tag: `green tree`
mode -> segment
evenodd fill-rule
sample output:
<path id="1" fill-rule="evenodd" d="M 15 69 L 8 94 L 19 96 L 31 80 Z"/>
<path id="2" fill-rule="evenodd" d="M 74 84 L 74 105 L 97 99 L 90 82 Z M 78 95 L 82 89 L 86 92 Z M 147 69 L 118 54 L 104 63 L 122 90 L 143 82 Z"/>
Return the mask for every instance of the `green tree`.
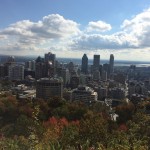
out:
<path id="1" fill-rule="evenodd" d="M 107 120 L 102 117 L 102 115 L 98 115 L 93 113 L 94 112 L 88 112 L 83 119 L 82 118 L 80 122 L 79 133 L 79 142 L 84 143 L 88 140 L 90 144 L 90 146 L 96 145 L 97 142 L 98 144 L 98 142 L 104 145 L 107 145 L 108 140 L 107 142 L 109 136 L 107 128 L 108 128 Z"/>
<path id="2" fill-rule="evenodd" d="M 119 124 L 124 123 L 125 123 L 129 120 L 131 120 L 134 113 L 135 109 L 134 105 L 131 103 L 125 103 L 116 107 L 116 112 L 119 116 L 118 118 L 117 116 L 117 121 Z"/>

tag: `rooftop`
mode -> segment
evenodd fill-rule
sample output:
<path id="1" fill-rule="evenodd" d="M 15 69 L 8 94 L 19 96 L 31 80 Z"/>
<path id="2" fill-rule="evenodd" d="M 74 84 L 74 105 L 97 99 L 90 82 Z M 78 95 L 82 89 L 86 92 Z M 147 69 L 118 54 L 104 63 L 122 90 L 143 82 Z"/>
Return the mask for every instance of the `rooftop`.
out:
<path id="1" fill-rule="evenodd" d="M 45 83 L 50 82 L 52 82 L 50 83 L 55 82 L 63 82 L 62 78 L 58 78 L 52 77 L 54 78 L 42 78 L 36 81 L 39 82 L 47 82 Z"/>
<path id="2" fill-rule="evenodd" d="M 82 92 L 85 93 L 83 92 L 92 93 L 95 91 L 93 89 L 87 86 L 84 86 L 80 85 L 79 87 L 73 90 L 73 92 L 76 92 L 74 93 L 78 92 Z"/>

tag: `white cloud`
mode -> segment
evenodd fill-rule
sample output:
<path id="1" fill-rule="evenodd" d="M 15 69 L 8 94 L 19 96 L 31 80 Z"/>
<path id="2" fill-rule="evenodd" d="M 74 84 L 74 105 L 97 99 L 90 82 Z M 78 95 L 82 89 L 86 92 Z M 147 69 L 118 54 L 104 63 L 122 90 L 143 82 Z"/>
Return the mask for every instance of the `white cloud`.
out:
<path id="1" fill-rule="evenodd" d="M 138 48 L 137 45 L 137 39 L 135 39 L 131 36 L 127 34 L 124 32 L 120 32 L 110 35 L 93 34 L 89 35 L 85 34 L 80 37 L 77 39 L 75 39 L 73 44 L 71 45 L 73 49 L 90 50 L 96 50 L 113 49 L 119 49 L 134 48 Z"/>
<path id="2" fill-rule="evenodd" d="M 19 22 L 12 24 L 7 28 L 1 31 L 0 32 L 1 35 L 8 35 L 23 36 L 29 38 L 33 38 L 37 39 L 38 38 L 42 38 L 46 39 L 48 38 L 50 39 L 63 38 L 68 36 L 77 35 L 80 31 L 78 27 L 79 25 L 75 22 L 74 21 L 65 19 L 64 17 L 57 14 L 54 14 L 46 16 L 40 21 L 36 22 L 32 22 L 28 20 L 19 21 Z"/>
<path id="3" fill-rule="evenodd" d="M 78 26 L 80 25 L 75 22 L 74 21 L 65 19 L 61 16 L 57 14 L 56 15 L 52 14 L 53 15 L 46 16 L 44 17 L 42 23 L 43 21 L 43 27 L 49 30 L 47 31 L 51 33 L 54 32 L 54 34 L 57 34 L 61 36 L 71 35 L 78 34 L 80 32 Z"/>
<path id="4" fill-rule="evenodd" d="M 71 20 L 67 19 L 66 20 L 63 16 L 57 14 L 53 14 L 43 17 L 43 19 L 37 22 L 33 22 L 28 20 L 19 21 L 2 30 L 0 30 L 0 36 L 1 42 L 0 50 L 9 50 L 13 51 L 13 47 L 15 51 L 20 49 L 20 51 L 26 49 L 26 50 L 29 49 L 33 48 L 33 50 L 36 49 L 43 44 L 49 43 L 49 45 L 50 45 L 61 40 L 70 38 L 74 36 L 76 36 L 81 32 L 79 29 L 79 24 Z M 11 45 L 11 47 L 7 46 L 4 45 L 7 43 L 7 45 Z M 17 46 L 16 44 L 17 42 Z"/>
<path id="5" fill-rule="evenodd" d="M 142 48 L 149 47 L 150 45 L 150 7 L 149 9 L 145 10 L 141 13 L 135 16 L 130 20 L 128 20 L 126 19 L 123 23 L 121 27 L 123 30 L 134 38 L 136 38 L 138 42 L 138 46 L 139 48 L 144 47 Z"/>
<path id="6" fill-rule="evenodd" d="M 81 31 L 79 28 L 79 24 L 72 20 L 66 19 L 64 17 L 57 14 L 53 14 L 43 17 L 39 22 L 34 22 L 27 20 L 20 21 L 10 25 L 10 26 L 0 31 L 0 51 L 4 53 L 5 52 L 9 52 L 7 53 L 13 52 L 22 54 L 25 53 L 27 54 L 41 52 L 41 53 L 47 50 L 51 47 L 55 51 L 56 51 L 62 56 L 71 56 L 72 53 L 74 58 L 80 55 L 79 54 L 86 51 L 89 53 L 100 51 L 102 52 L 108 50 L 108 51 L 117 50 L 117 54 L 123 58 L 123 51 L 124 55 L 131 51 L 135 52 L 139 51 L 138 55 L 140 59 L 140 51 L 142 56 L 146 55 L 146 58 L 149 57 L 150 39 L 150 9 L 148 9 L 133 17 L 133 18 L 124 20 L 119 31 L 112 34 L 100 33 L 111 30 L 111 25 L 101 21 L 93 22 L 94 21 L 89 22 L 88 26 L 87 26 L 86 30 Z M 142 52 L 145 48 L 147 51 Z M 76 51 L 78 54 L 74 55 Z"/>
<path id="7" fill-rule="evenodd" d="M 102 21 L 99 21 L 95 22 L 91 21 L 91 23 L 90 21 L 87 28 L 87 32 L 91 32 L 95 31 L 102 32 L 108 31 L 112 29 L 111 25 L 106 23 Z"/>
<path id="8" fill-rule="evenodd" d="M 89 34 L 83 33 L 81 36 L 74 40 L 74 42 L 71 46 L 74 48 L 72 49 L 79 49 L 84 51 L 87 50 L 100 50 L 109 49 L 107 50 L 115 49 L 119 50 L 132 49 L 139 49 L 139 51 L 143 48 L 149 48 L 150 46 L 150 9 L 146 9 L 148 10 L 145 10 L 141 13 L 133 17 L 132 19 L 128 20 L 124 20 L 123 24 L 121 26 L 121 31 L 119 31 L 115 33 L 107 35 L 108 34 Z"/>

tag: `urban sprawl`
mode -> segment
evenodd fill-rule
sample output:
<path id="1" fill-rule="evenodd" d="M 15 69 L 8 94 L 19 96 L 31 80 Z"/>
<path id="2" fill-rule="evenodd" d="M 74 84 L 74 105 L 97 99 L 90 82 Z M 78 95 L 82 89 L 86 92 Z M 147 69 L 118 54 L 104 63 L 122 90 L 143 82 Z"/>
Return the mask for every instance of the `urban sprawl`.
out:
<path id="1" fill-rule="evenodd" d="M 0 87 L 2 92 L 10 92 L 14 95 L 16 95 L 18 99 L 31 99 L 38 98 L 46 100 L 52 97 L 59 97 L 71 102 L 78 101 L 90 105 L 95 102 L 99 102 L 106 105 L 110 107 L 111 112 L 112 107 L 116 106 L 120 104 L 124 101 L 128 102 L 132 100 L 132 103 L 136 104 L 142 101 L 150 96 L 150 67 L 136 67 L 136 65 L 124 66 L 114 66 L 114 56 L 115 55 L 111 54 L 108 63 L 102 64 L 100 62 L 100 55 L 93 55 L 93 64 L 91 65 L 88 64 L 88 58 L 86 54 L 83 55 L 81 65 L 75 64 L 73 62 L 65 63 L 61 63 L 57 61 L 55 54 L 50 52 L 46 53 L 44 58 L 39 57 L 35 60 L 27 61 L 22 64 L 15 62 L 15 57 L 9 56 L 6 62 L 0 65 L 0 71 L 1 83 Z"/>

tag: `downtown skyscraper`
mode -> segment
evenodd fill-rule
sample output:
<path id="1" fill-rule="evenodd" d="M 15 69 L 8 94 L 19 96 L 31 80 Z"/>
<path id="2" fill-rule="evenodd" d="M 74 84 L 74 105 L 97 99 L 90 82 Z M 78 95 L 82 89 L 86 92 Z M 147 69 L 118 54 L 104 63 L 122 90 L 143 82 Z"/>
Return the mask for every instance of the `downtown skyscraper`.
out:
<path id="1" fill-rule="evenodd" d="M 114 71 L 114 55 L 112 53 L 110 56 L 109 67 L 109 71 L 111 75 Z"/>
<path id="2" fill-rule="evenodd" d="M 94 55 L 93 64 L 93 69 L 95 70 L 99 70 L 100 64 L 100 55 Z"/>
<path id="3" fill-rule="evenodd" d="M 82 58 L 81 72 L 85 74 L 89 73 L 88 72 L 88 58 L 86 54 L 84 54 Z"/>

